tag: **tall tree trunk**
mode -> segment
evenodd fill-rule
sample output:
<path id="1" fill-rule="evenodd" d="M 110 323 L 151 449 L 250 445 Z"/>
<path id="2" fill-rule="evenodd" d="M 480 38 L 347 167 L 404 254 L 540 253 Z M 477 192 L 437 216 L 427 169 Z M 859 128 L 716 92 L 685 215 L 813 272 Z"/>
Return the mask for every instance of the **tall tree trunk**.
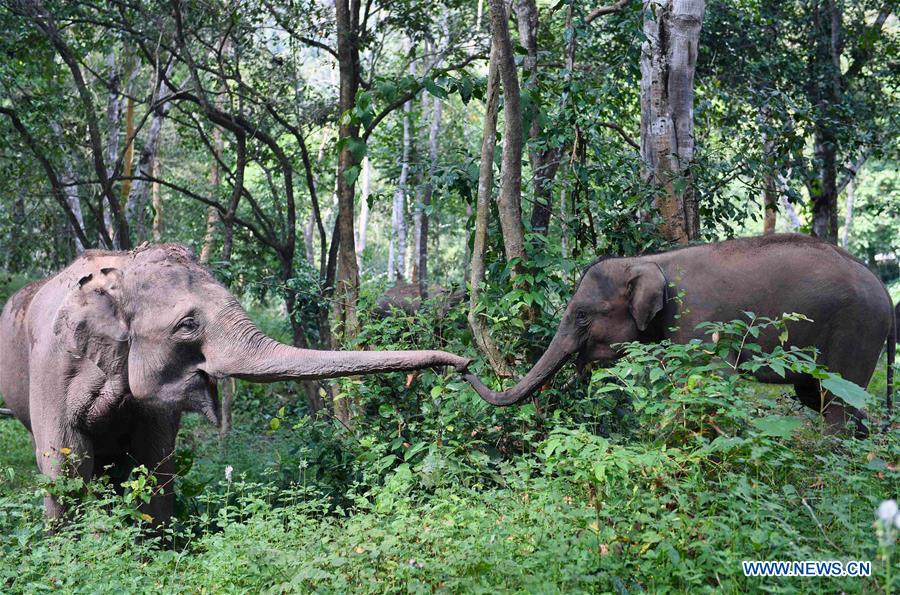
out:
<path id="1" fill-rule="evenodd" d="M 122 198 L 121 203 L 126 203 L 126 216 L 129 220 L 130 225 L 134 224 L 133 213 L 129 214 L 133 217 L 128 217 L 129 212 L 127 208 L 127 200 L 130 194 L 132 183 L 131 177 L 133 168 L 134 138 L 134 99 L 130 96 L 126 99 L 125 122 L 125 133 L 126 147 L 123 159 L 123 171 Z"/>
<path id="2" fill-rule="evenodd" d="M 513 267 L 513 275 L 522 271 L 521 263 L 525 261 L 524 240 L 521 211 L 521 164 L 523 135 L 519 85 L 508 27 L 508 20 L 503 0 L 490 0 L 492 42 L 497 52 L 497 65 L 503 89 L 504 105 L 504 130 L 500 185 L 498 197 L 498 209 L 506 257 L 507 261 L 519 260 L 519 264 Z"/>
<path id="3" fill-rule="evenodd" d="M 60 178 L 66 201 L 80 229 L 85 229 L 78 188 L 76 182 L 75 167 L 69 152 L 64 150 L 63 155 L 63 167 Z M 63 132 L 59 123 L 54 120 L 49 123 L 60 147 L 65 147 Z M 86 249 L 74 227 L 70 226 L 72 233 L 76 254 L 80 255 Z"/>
<path id="4" fill-rule="evenodd" d="M 433 193 L 433 180 L 437 170 L 439 155 L 438 136 L 440 132 L 442 112 L 442 102 L 440 98 L 434 97 L 432 102 L 430 127 L 428 136 L 429 158 L 429 167 L 426 181 L 422 188 L 416 208 L 416 225 L 414 274 L 414 282 L 418 283 L 420 296 L 427 299 L 428 275 L 428 264 L 429 214 Z"/>
<path id="5" fill-rule="evenodd" d="M 775 175 L 772 169 L 775 163 L 775 142 L 764 130 L 762 134 L 763 154 L 766 167 L 763 177 L 762 199 L 764 215 L 763 235 L 769 235 L 775 232 L 778 208 L 778 192 Z M 769 110 L 763 107 L 760 111 L 764 123 L 768 122 L 770 118 Z"/>
<path id="6" fill-rule="evenodd" d="M 658 188 L 657 206 L 663 218 L 661 232 L 670 242 L 686 243 L 699 238 L 699 212 L 690 171 L 694 148 L 693 127 L 693 82 L 700 32 L 705 6 L 704 0 L 644 0 L 644 33 L 646 38 L 641 51 L 641 153 L 645 166 L 645 179 Z"/>
<path id="7" fill-rule="evenodd" d="M 812 235 L 833 243 L 837 241 L 838 222 L 837 194 L 837 152 L 836 139 L 829 123 L 821 123 L 816 133 L 815 148 L 816 157 L 819 164 L 819 178 L 812 186 L 813 190 L 811 194 L 812 208 Z"/>
<path id="8" fill-rule="evenodd" d="M 115 56 L 115 52 L 111 50 L 107 57 L 107 66 L 109 70 L 107 81 L 108 95 L 106 119 L 107 129 L 107 150 L 105 160 L 106 176 L 110 178 L 116 174 L 114 170 L 118 159 L 119 136 L 121 121 L 121 111 L 122 101 L 119 95 L 120 91 L 120 74 Z M 119 248 L 116 241 L 117 235 L 116 228 L 110 208 L 104 208 L 103 213 L 103 225 L 114 243 L 108 248 L 115 249 Z"/>
<path id="9" fill-rule="evenodd" d="M 361 268 L 362 256 L 367 244 L 367 231 L 369 216 L 369 205 L 368 203 L 370 191 L 370 161 L 367 155 L 363 159 L 360 180 L 360 196 L 361 200 L 360 211 L 360 216 L 358 224 L 358 234 L 356 250 L 358 266 Z"/>
<path id="10" fill-rule="evenodd" d="M 403 131 L 401 156 L 401 168 L 396 188 L 393 197 L 393 203 L 388 262 L 388 278 L 391 283 L 399 283 L 404 281 L 406 276 L 407 231 L 406 214 L 407 207 L 406 202 L 411 140 L 410 123 L 411 101 L 406 101 L 403 107 Z"/>
<path id="11" fill-rule="evenodd" d="M 162 241 L 163 229 L 163 207 L 159 181 L 154 181 L 151 185 L 152 204 L 154 213 L 152 234 L 153 232 L 153 241 L 158 243 Z M 154 158 L 153 165 L 153 177 L 157 180 L 160 178 L 161 168 L 161 162 L 158 155 Z"/>
<path id="12" fill-rule="evenodd" d="M 207 210 L 206 225 L 203 243 L 200 255 L 200 264 L 207 264 L 211 259 L 215 241 L 215 231 L 221 220 L 220 214 L 217 208 L 210 206 Z M 221 180 L 219 164 L 223 157 L 224 146 L 223 131 L 220 126 L 214 125 L 212 134 L 213 138 L 212 145 L 214 156 L 210 172 L 210 185 L 213 189 L 214 195 L 218 197 Z M 216 108 L 222 110 L 224 106 L 225 95 L 224 90 L 215 97 Z"/>
<path id="13" fill-rule="evenodd" d="M 343 117 L 339 129 L 340 154 L 338 160 L 338 226 L 340 242 L 339 246 L 337 278 L 334 295 L 332 342 L 334 347 L 339 346 L 341 340 L 355 337 L 358 332 L 357 306 L 359 282 L 354 241 L 354 191 L 355 179 L 351 176 L 358 163 L 351 148 L 360 142 L 358 123 L 350 117 Z M 339 114 L 349 114 L 354 106 L 360 79 L 359 44 L 359 20 L 360 0 L 335 0 L 336 14 L 336 32 L 340 87 L 339 98 Z M 352 408 L 345 398 L 335 403 L 335 417 L 345 424 L 350 425 Z"/>
<path id="14" fill-rule="evenodd" d="M 127 178 L 122 190 L 128 190 L 126 205 L 126 214 L 131 226 L 135 231 L 138 242 L 142 242 L 147 239 L 146 218 L 145 212 L 150 193 L 150 183 L 146 178 L 153 177 L 153 169 L 159 149 L 162 128 L 171 106 L 171 102 L 167 101 L 159 103 L 161 99 L 171 94 L 171 90 L 164 81 L 168 76 L 168 72 L 158 86 L 158 96 L 154 97 L 155 108 L 150 124 L 138 161 L 136 175 L 137 179 L 131 183 Z M 131 166 L 131 157 L 126 153 L 126 178 Z M 133 134 L 133 116 L 131 117 L 132 131 L 129 135 L 129 139 Z M 129 147 L 133 146 L 133 140 Z"/>
<path id="15" fill-rule="evenodd" d="M 505 377 L 512 376 L 511 370 L 491 337 L 484 321 L 479 312 L 479 297 L 485 274 L 485 258 L 493 181 L 493 168 L 499 100 L 498 51 L 494 45 L 491 52 L 485 104 L 485 111 L 477 195 L 475 228 L 470 265 L 470 295 L 468 320 L 476 345 L 487 358 L 490 365 L 497 375 Z"/>
<path id="16" fill-rule="evenodd" d="M 853 220 L 853 213 L 855 194 L 855 179 L 850 179 L 846 186 L 846 192 L 845 215 L 843 232 L 841 240 L 841 245 L 844 249 L 848 249 Z"/>
<path id="17" fill-rule="evenodd" d="M 311 198 L 315 195 L 315 200 L 311 201 L 313 203 L 307 223 L 304 229 L 304 238 L 307 258 L 311 265 L 316 265 L 314 232 L 318 227 L 320 223 L 325 224 L 318 219 L 321 215 L 318 209 L 318 204 L 317 185 L 315 177 L 313 176 L 312 163 L 309 164 L 308 181 Z M 326 265 L 326 260 L 325 256 L 327 248 L 324 227 L 320 233 L 320 253 L 321 255 L 319 264 L 320 276 L 324 278 L 324 273 Z M 316 163 L 321 166 L 325 157 L 327 142 L 322 142 L 319 148 Z M 302 155 L 307 155 L 304 151 Z"/>
<path id="18" fill-rule="evenodd" d="M 543 136 L 539 101 L 534 101 L 530 126 L 528 155 L 532 173 L 533 203 L 530 220 L 531 230 L 534 234 L 547 236 L 552 210 L 552 182 L 557 172 L 561 151 L 556 148 L 541 148 L 536 145 Z M 539 15 L 535 0 L 519 0 L 517 6 L 519 39 L 526 52 L 522 62 L 523 78 L 523 87 L 532 94 L 537 95 L 538 73 L 538 43 Z M 567 12 L 566 30 L 570 36 L 566 46 L 567 62 L 570 51 L 574 46 L 576 38 L 572 29 L 572 7 L 568 6 Z"/>
<path id="19" fill-rule="evenodd" d="M 818 178 L 810 187 L 810 197 L 812 204 L 812 234 L 834 244 L 838 242 L 838 196 L 837 181 L 838 141 L 833 122 L 842 100 L 841 61 L 841 11 L 834 0 L 826 0 L 824 8 L 816 2 L 813 8 L 813 19 L 816 51 L 812 71 L 813 101 L 816 107 L 814 151 L 818 169 Z"/>

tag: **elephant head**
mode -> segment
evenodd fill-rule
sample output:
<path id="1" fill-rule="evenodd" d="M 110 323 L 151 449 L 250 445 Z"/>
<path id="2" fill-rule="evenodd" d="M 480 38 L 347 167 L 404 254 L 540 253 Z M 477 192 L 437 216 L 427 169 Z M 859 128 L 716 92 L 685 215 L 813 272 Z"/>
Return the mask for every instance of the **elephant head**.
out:
<path id="1" fill-rule="evenodd" d="M 189 250 L 179 245 L 160 245 L 121 254 L 109 253 L 87 254 L 77 283 L 72 283 L 71 294 L 58 317 L 57 334 L 71 334 L 62 343 L 82 352 L 80 361 L 90 358 L 95 376 L 98 368 L 106 377 L 101 384 L 119 386 L 145 407 L 163 407 L 171 411 L 194 410 L 217 423 L 216 378 L 235 377 L 259 383 L 291 379 L 315 379 L 448 365 L 463 368 L 468 360 L 442 351 L 385 351 L 347 352 L 300 349 L 285 345 L 266 336 L 252 323 L 234 296 L 197 262 Z"/>
<path id="2" fill-rule="evenodd" d="M 474 374 L 465 374 L 466 379 L 484 400 L 494 405 L 503 406 L 514 404 L 530 396 L 550 379 L 575 354 L 580 369 L 590 362 L 610 362 L 619 356 L 614 344 L 639 340 L 657 332 L 658 322 L 654 320 L 665 305 L 667 280 L 660 266 L 654 262 L 645 260 L 605 258 L 595 263 L 585 271 L 564 313 L 560 324 L 548 348 L 536 364 L 514 387 L 502 392 L 489 390 Z"/>

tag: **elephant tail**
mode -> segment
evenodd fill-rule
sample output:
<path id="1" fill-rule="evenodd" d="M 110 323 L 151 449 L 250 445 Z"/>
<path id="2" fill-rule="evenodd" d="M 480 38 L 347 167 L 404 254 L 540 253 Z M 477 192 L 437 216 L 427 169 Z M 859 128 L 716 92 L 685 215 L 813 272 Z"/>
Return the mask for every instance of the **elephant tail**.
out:
<path id="1" fill-rule="evenodd" d="M 897 315 L 895 309 L 891 308 L 891 327 L 887 339 L 887 360 L 886 383 L 886 406 L 889 417 L 892 412 L 892 406 L 894 386 L 894 365 L 896 353 L 896 346 L 898 338 L 897 329 Z"/>

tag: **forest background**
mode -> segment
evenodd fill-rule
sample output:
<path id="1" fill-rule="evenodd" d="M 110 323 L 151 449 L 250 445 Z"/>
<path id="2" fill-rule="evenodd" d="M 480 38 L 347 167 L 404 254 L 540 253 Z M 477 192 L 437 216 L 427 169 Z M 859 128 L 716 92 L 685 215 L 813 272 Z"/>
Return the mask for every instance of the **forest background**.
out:
<path id="1" fill-rule="evenodd" d="M 415 0 L 75 1 L 4 0 L 0 16 L 0 261 L 1 301 L 23 283 L 60 269 L 86 248 L 129 249 L 145 241 L 186 243 L 241 300 L 265 331 L 294 345 L 323 348 L 440 348 L 475 358 L 474 369 L 498 388 L 523 373 L 546 346 L 582 268 L 603 254 L 633 255 L 686 243 L 793 230 L 844 246 L 879 274 L 899 300 L 898 3 L 888 0 L 583 1 Z M 596 390 L 608 370 L 582 380 L 565 371 L 532 403 L 508 410 L 491 409 L 450 372 L 262 387 L 224 383 L 226 422 L 219 432 L 193 419 L 180 437 L 179 521 L 163 546 L 139 535 L 140 470 L 126 480 L 125 494 L 40 482 L 24 430 L 11 419 L 0 422 L 4 454 L 0 456 L 0 578 L 10 590 L 27 590 L 32 581 L 66 590 L 219 589 L 507 590 L 647 590 L 795 588 L 800 584 L 743 578 L 741 559 L 873 559 L 873 577 L 841 581 L 843 589 L 890 589 L 900 575 L 892 531 L 872 521 L 880 501 L 897 495 L 900 446 L 896 430 L 861 441 L 828 436 L 781 391 L 736 378 L 697 383 L 725 362 L 683 347 L 666 345 L 633 353 L 614 368 L 618 390 Z M 82 519 L 54 535 L 44 535 L 37 492 L 46 489 L 82 493 Z M 419 314 L 378 317 L 373 306 L 385 290 L 402 282 L 427 298 Z M 871 386 L 873 418 L 885 425 L 883 364 Z M 438 303 L 442 288 L 468 287 L 468 299 L 446 311 Z M 738 321 L 720 330 L 727 337 L 775 321 Z M 678 361 L 680 373 L 661 375 L 667 361 Z"/>

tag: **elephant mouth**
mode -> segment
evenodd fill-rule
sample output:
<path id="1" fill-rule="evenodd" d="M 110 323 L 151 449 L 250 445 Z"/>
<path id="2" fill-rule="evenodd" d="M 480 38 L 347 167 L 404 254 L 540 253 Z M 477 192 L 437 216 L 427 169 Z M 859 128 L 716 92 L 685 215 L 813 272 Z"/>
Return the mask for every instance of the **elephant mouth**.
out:
<path id="1" fill-rule="evenodd" d="M 189 401 L 188 409 L 204 415 L 211 423 L 217 426 L 221 424 L 219 406 L 218 387 L 216 379 L 205 372 L 201 370 L 196 370 L 196 376 L 201 382 L 204 390 L 201 395 L 192 395 Z"/>
<path id="2" fill-rule="evenodd" d="M 607 367 L 620 357 L 621 353 L 610 345 L 606 344 L 599 344 L 582 350 L 579 354 L 575 365 L 580 369 L 588 367 Z"/>

